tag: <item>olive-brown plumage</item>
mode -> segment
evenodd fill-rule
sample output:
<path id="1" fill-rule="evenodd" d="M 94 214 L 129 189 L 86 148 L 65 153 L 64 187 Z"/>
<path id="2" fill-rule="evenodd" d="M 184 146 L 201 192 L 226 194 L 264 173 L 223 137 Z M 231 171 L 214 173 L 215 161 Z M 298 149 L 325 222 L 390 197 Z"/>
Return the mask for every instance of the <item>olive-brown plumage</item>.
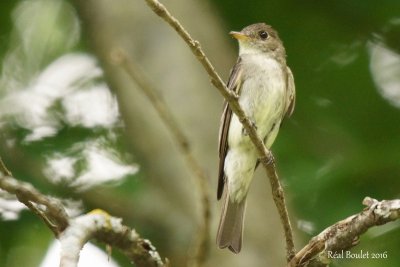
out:
<path id="1" fill-rule="evenodd" d="M 270 148 L 278 133 L 281 123 L 285 116 L 290 116 L 293 112 L 295 100 L 295 90 L 292 72 L 286 65 L 286 54 L 282 43 L 276 31 L 270 26 L 263 23 L 258 23 L 246 27 L 239 32 L 230 32 L 239 41 L 239 57 L 231 72 L 227 85 L 229 89 L 235 91 L 239 96 L 239 103 L 246 115 L 256 128 L 258 134 L 264 141 L 265 147 Z M 225 103 L 220 125 L 219 144 L 219 173 L 217 195 L 218 200 L 224 195 L 224 201 L 217 236 L 217 245 L 221 248 L 228 248 L 235 253 L 239 253 L 242 245 L 242 235 L 247 193 L 257 165 L 258 155 L 255 148 L 237 117 L 230 109 L 227 103 Z"/>

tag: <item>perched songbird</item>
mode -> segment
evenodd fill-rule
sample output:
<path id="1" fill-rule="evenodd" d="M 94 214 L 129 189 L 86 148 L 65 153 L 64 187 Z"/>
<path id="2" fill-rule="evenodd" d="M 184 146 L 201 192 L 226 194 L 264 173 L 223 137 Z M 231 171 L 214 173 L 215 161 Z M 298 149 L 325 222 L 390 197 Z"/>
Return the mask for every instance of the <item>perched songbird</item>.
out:
<path id="1" fill-rule="evenodd" d="M 258 23 L 246 27 L 239 32 L 229 32 L 232 36 L 239 41 L 239 57 L 231 72 L 227 85 L 229 89 L 237 93 L 240 105 L 260 136 L 264 141 L 267 148 L 271 147 L 277 135 L 284 117 L 292 114 L 295 103 L 295 87 L 292 72 L 286 64 L 286 53 L 278 34 L 272 27 L 263 23 Z M 235 253 L 239 253 L 241 249 L 244 215 L 248 190 L 258 163 L 258 154 L 246 131 L 237 117 L 225 102 L 224 109 L 221 120 L 219 139 L 219 176 L 217 198 L 220 199 L 223 193 L 225 197 L 217 235 L 217 243 L 220 248 L 228 248 Z"/>

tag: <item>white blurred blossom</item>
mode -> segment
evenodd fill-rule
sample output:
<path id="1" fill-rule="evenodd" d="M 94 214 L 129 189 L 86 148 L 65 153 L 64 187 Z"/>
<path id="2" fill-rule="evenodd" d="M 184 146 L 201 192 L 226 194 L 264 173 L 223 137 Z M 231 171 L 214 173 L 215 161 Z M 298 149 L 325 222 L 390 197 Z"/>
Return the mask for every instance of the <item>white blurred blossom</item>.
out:
<path id="1" fill-rule="evenodd" d="M 79 262 L 78 263 L 78 267 L 96 266 L 97 267 L 117 267 L 119 266 L 108 254 L 91 243 L 86 243 L 83 248 L 80 252 Z M 61 248 L 59 240 L 54 240 L 51 244 L 47 251 L 47 252 L 39 266 L 40 267 L 50 267 L 59 266 L 60 262 L 60 254 Z"/>
<path id="2" fill-rule="evenodd" d="M 386 47 L 382 43 L 376 42 L 369 42 L 368 47 L 370 59 L 370 70 L 373 80 L 377 87 L 378 91 L 384 99 L 386 99 L 389 103 L 398 108 L 400 108 L 400 55 L 396 52 Z"/>

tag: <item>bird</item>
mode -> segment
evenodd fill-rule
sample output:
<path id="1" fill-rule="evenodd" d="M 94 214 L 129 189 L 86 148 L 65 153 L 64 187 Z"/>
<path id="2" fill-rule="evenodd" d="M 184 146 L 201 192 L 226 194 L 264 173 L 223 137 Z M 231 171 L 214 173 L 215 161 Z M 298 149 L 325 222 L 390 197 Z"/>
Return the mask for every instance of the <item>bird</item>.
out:
<path id="1" fill-rule="evenodd" d="M 286 52 L 276 30 L 264 23 L 258 23 L 247 26 L 240 31 L 231 31 L 230 33 L 239 43 L 239 55 L 236 63 L 231 70 L 227 84 L 227 88 L 237 94 L 239 104 L 255 129 L 259 137 L 263 140 L 266 147 L 270 149 L 278 134 L 281 124 L 285 117 L 290 117 L 294 111 L 296 97 L 294 80 L 292 72 L 286 64 Z M 235 254 L 241 252 L 242 244 L 243 228 L 246 200 L 250 185 L 259 162 L 257 151 L 238 118 L 232 111 L 226 101 L 225 101 L 220 123 L 219 136 L 219 164 L 217 198 L 219 201 L 224 195 L 224 201 L 217 233 L 216 241 L 219 248 L 227 248 Z"/>

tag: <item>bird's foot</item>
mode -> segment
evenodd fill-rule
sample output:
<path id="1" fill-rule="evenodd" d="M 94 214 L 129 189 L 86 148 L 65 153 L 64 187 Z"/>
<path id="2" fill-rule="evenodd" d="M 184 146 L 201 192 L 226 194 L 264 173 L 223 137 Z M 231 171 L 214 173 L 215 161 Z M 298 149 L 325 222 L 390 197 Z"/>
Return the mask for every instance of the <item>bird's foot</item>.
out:
<path id="1" fill-rule="evenodd" d="M 268 154 L 267 161 L 267 165 L 274 165 L 275 163 L 275 159 L 271 151 L 269 149 Z"/>

